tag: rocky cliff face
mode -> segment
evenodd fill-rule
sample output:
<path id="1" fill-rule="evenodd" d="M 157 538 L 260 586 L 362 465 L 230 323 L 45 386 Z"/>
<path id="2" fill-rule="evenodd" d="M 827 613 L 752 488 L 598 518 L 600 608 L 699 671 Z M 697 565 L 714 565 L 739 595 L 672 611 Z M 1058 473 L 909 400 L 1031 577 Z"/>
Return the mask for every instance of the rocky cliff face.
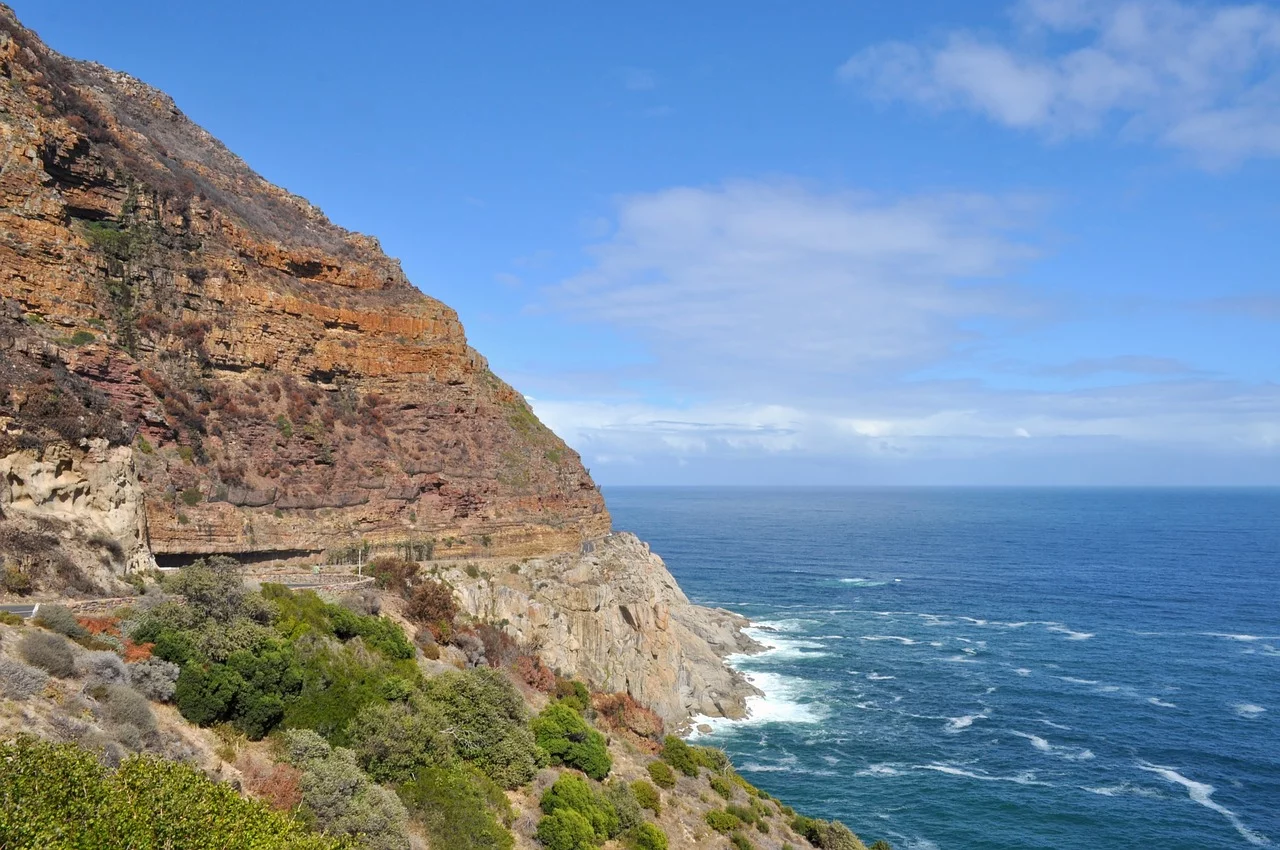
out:
<path id="1" fill-rule="evenodd" d="M 366 545 L 418 552 L 540 554 L 573 549 L 611 527 L 600 495 L 574 452 L 538 421 L 520 395 L 492 374 L 483 358 L 469 347 L 455 311 L 416 290 L 374 240 L 336 227 L 307 202 L 269 184 L 182 114 L 167 96 L 123 74 L 52 53 L 0 4 L 0 298 L 0 361 L 9 361 L 0 376 L 0 457 L 25 451 L 5 468 L 62 462 L 43 457 L 55 443 L 83 453 L 93 439 L 99 454 L 131 446 L 152 548 L 163 564 L 218 551 L 248 560 L 323 553 Z"/>
<path id="2" fill-rule="evenodd" d="M 747 622 L 737 615 L 690 604 L 661 559 L 634 535 L 623 532 L 586 545 L 580 553 L 526 561 L 512 569 L 496 564 L 489 575 L 473 578 L 458 569 L 448 575 L 468 613 L 488 622 L 506 622 L 506 630 L 522 644 L 538 647 L 540 656 L 553 668 L 593 683 L 598 690 L 628 693 L 657 713 L 671 729 L 680 726 L 692 714 L 736 718 L 744 717 L 746 697 L 759 692 L 721 661 L 724 656 L 761 648 L 739 631 Z"/>

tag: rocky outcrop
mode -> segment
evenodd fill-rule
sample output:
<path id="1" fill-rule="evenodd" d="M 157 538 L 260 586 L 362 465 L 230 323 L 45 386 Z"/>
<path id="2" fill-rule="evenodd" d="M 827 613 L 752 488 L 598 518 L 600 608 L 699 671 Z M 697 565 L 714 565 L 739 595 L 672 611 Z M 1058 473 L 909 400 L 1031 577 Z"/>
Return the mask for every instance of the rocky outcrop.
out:
<path id="1" fill-rule="evenodd" d="M 25 449 L 0 457 L 0 504 L 9 512 L 15 511 L 37 518 L 48 518 L 73 527 L 89 538 L 98 537 L 119 547 L 122 565 L 128 570 L 145 569 L 156 566 L 146 543 L 146 518 L 130 448 L 110 446 L 104 438 L 86 439 L 84 448 L 76 448 L 63 444 L 54 444 L 38 449 Z"/>
<path id="2" fill-rule="evenodd" d="M 683 725 L 691 714 L 743 718 L 746 697 L 759 692 L 722 661 L 728 655 L 762 649 L 740 631 L 747 621 L 731 612 L 692 605 L 659 557 L 631 533 L 619 533 L 585 545 L 579 554 L 525 561 L 516 572 L 495 566 L 494 574 L 473 578 L 463 570 L 452 570 L 447 577 L 456 586 L 463 608 L 478 619 L 499 623 L 519 642 L 537 648 L 544 661 L 562 673 L 586 679 L 599 691 L 627 693 L 657 713 L 671 729 Z"/>
<path id="3" fill-rule="evenodd" d="M 0 357 L 24 361 L 25 378 L 0 385 L 0 415 L 11 418 L 28 447 L 71 437 L 102 437 L 114 446 L 133 445 L 152 548 L 163 562 L 219 552 L 255 558 L 328 552 L 358 546 L 526 555 L 572 550 L 611 527 L 602 499 L 576 454 L 537 420 L 521 396 L 495 376 L 469 344 L 454 310 L 416 290 L 374 239 L 337 228 L 308 202 L 268 183 L 186 117 L 167 96 L 124 74 L 54 54 L 0 5 L 0 296 L 7 300 L 6 316 L 23 326 L 0 340 Z M 31 410 L 64 405 L 30 393 L 32 385 L 85 388 L 88 410 L 45 423 Z"/>

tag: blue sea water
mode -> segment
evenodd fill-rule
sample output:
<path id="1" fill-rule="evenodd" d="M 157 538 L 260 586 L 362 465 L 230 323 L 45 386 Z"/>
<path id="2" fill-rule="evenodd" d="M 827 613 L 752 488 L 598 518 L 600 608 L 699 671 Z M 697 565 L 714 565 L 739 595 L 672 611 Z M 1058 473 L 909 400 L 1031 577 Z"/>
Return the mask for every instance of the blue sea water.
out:
<path id="1" fill-rule="evenodd" d="M 633 531 L 652 544 L 694 601 L 739 612 L 754 620 L 753 634 L 772 650 L 732 661 L 765 691 L 748 722 L 716 724 L 703 740 L 725 748 L 748 779 L 810 814 L 840 818 L 867 839 L 888 838 L 896 848 L 1198 848 L 1280 846 L 1280 491 L 1178 490 L 605 488 L 616 529 Z"/>

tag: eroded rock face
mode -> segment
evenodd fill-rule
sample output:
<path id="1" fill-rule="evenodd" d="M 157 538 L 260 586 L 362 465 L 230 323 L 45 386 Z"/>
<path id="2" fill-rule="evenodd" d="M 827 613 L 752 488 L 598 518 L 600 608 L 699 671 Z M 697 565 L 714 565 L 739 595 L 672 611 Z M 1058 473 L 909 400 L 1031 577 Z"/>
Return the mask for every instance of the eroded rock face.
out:
<path id="1" fill-rule="evenodd" d="M 519 642 L 536 647 L 547 665 L 591 682 L 599 691 L 624 691 L 657 713 L 671 729 L 681 726 L 691 714 L 737 718 L 744 716 L 746 697 L 759 692 L 723 663 L 724 656 L 761 649 L 740 631 L 746 620 L 730 612 L 692 605 L 658 556 L 631 533 L 619 533 L 587 545 L 581 553 L 525 562 L 518 570 L 475 580 L 458 569 L 449 574 L 465 611 L 489 622 L 506 622 L 506 630 Z"/>
<path id="2" fill-rule="evenodd" d="M 63 444 L 52 444 L 41 449 L 24 449 L 0 458 L 0 503 L 6 511 L 17 511 L 33 517 L 46 517 L 74 526 L 87 535 L 100 534 L 120 545 L 125 569 L 138 570 L 156 566 L 146 543 L 146 516 L 133 462 L 132 452 L 128 447 L 110 446 L 105 439 L 87 440 L 83 449 Z"/>
<path id="3" fill-rule="evenodd" d="M 160 558 L 220 552 L 242 555 L 320 554 L 361 544 L 449 548 L 452 553 L 540 554 L 570 550 L 611 528 L 602 498 L 576 454 L 538 421 L 521 396 L 495 376 L 466 339 L 454 310 L 416 290 L 374 240 L 336 227 L 306 201 L 269 184 L 181 113 L 167 95 L 99 65 L 70 61 L 49 50 L 0 4 L 0 294 L 23 331 L 0 341 L 0 357 L 22 358 L 60 387 L 78 380 L 95 392 L 92 435 L 132 445 L 153 549 Z M 44 403 L 19 382 L 0 388 L 0 413 L 20 422 L 26 443 L 41 443 L 39 422 L 23 421 L 24 408 Z"/>

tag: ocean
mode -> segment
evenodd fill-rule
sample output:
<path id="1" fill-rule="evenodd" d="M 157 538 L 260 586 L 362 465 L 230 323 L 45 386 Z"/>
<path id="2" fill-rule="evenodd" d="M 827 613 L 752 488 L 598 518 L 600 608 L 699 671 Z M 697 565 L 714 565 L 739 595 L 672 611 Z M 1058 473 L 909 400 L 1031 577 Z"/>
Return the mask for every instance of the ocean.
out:
<path id="1" fill-rule="evenodd" d="M 869 841 L 885 837 L 899 850 L 985 848 L 1239 848 L 1280 845 L 1280 491 L 1276 490 L 604 488 L 616 529 L 634 531 L 662 557 L 692 600 L 742 613 L 753 621 L 752 635 L 772 648 L 762 655 L 730 659 L 764 691 L 745 722 L 716 721 L 699 742 L 723 747 L 749 780 L 806 813 L 840 819 Z"/>

